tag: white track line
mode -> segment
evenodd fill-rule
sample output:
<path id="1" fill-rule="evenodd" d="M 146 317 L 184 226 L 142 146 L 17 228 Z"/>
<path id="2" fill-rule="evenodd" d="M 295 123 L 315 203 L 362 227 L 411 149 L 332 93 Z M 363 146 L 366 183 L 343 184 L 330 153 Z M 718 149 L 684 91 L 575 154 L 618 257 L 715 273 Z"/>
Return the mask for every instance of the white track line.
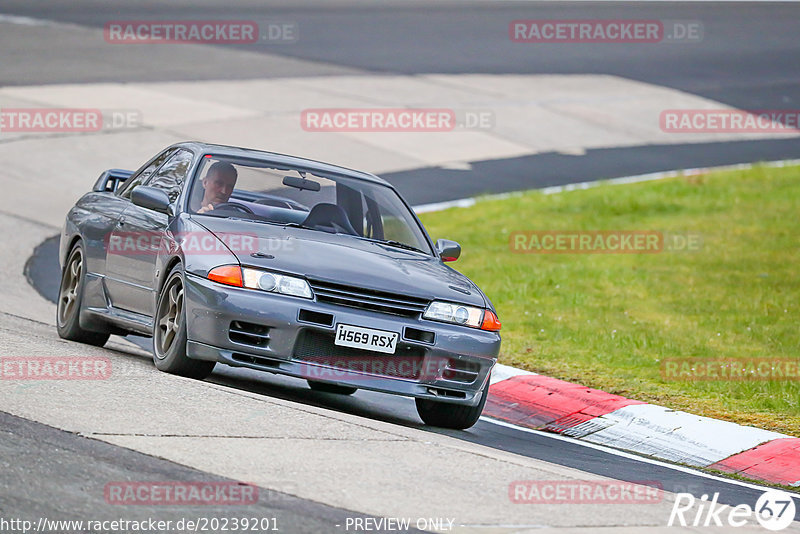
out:
<path id="1" fill-rule="evenodd" d="M 608 447 L 571 438 L 562 436 L 558 434 L 550 433 L 518 426 L 513 424 L 483 416 L 479 417 L 483 421 L 540 436 L 567 442 L 608 453 L 613 455 L 646 463 L 721 482 L 727 483 L 761 491 L 765 491 L 769 487 L 714 475 L 691 468 L 629 453 Z M 796 499 L 800 499 L 800 493 L 786 491 Z"/>
<path id="2" fill-rule="evenodd" d="M 66 22 L 54 21 L 54 20 L 15 15 L 0 13 L 0 23 L 6 23 L 25 26 L 35 26 L 56 27 L 85 30 L 89 27 Z"/>

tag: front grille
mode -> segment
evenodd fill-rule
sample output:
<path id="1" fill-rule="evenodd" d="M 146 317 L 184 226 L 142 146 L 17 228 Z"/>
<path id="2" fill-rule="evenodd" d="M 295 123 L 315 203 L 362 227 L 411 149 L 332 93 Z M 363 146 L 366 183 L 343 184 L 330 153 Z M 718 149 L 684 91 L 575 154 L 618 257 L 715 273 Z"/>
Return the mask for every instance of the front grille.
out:
<path id="1" fill-rule="evenodd" d="M 341 369 L 376 375 L 418 380 L 425 374 L 424 364 L 425 349 L 408 345 L 398 344 L 396 354 L 388 354 L 334 345 L 334 335 L 309 330 L 305 330 L 299 334 L 294 350 L 294 359 Z M 429 372 L 437 372 L 433 369 Z"/>
<path id="2" fill-rule="evenodd" d="M 318 302 L 322 302 L 409 317 L 419 317 L 429 303 L 429 299 L 362 288 L 317 280 L 308 280 L 311 286 Z"/>

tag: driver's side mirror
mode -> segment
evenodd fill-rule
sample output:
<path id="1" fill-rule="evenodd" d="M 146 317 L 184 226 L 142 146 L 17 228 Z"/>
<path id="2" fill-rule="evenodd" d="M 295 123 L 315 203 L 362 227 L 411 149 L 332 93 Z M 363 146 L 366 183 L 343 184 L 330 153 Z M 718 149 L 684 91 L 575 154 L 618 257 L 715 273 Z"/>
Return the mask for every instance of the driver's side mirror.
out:
<path id="1" fill-rule="evenodd" d="M 136 205 L 148 209 L 171 215 L 171 203 L 167 193 L 163 190 L 158 188 L 147 186 L 136 186 L 131 193 L 131 201 Z"/>
<path id="2" fill-rule="evenodd" d="M 443 262 L 450 262 L 455 261 L 460 257 L 461 249 L 460 244 L 452 240 L 440 239 L 436 243 L 436 250 Z"/>

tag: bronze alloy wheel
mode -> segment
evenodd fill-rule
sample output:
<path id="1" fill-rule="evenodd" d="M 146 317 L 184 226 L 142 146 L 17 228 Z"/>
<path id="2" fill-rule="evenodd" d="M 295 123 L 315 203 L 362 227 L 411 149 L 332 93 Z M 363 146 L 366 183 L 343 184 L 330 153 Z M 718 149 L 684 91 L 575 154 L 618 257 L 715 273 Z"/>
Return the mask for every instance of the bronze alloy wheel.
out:
<path id="1" fill-rule="evenodd" d="M 57 319 L 56 324 L 58 333 L 61 338 L 103 347 L 110 335 L 106 326 L 102 322 L 94 321 L 90 318 L 85 318 L 83 327 L 80 320 L 84 285 L 86 277 L 86 266 L 82 244 L 78 242 L 72 249 L 66 260 L 59 289 L 56 315 Z"/>
<path id="2" fill-rule="evenodd" d="M 57 315 L 59 325 L 64 325 L 76 312 L 81 286 L 81 277 L 83 269 L 83 254 L 80 247 L 76 247 L 73 251 L 64 270 L 59 295 Z"/>
<path id="3" fill-rule="evenodd" d="M 161 359 L 172 349 L 179 335 L 182 326 L 183 314 L 183 284 L 180 276 L 173 276 L 165 289 L 165 293 L 160 303 L 157 317 L 159 317 L 157 325 L 155 342 L 158 349 L 157 354 Z"/>
<path id="4" fill-rule="evenodd" d="M 177 265 L 171 271 L 159 295 L 154 321 L 153 342 L 154 363 L 159 370 L 192 378 L 202 379 L 211 374 L 215 365 L 215 361 L 207 361 L 194 359 L 187 357 L 187 328 L 185 302 L 185 285 L 181 266 Z"/>

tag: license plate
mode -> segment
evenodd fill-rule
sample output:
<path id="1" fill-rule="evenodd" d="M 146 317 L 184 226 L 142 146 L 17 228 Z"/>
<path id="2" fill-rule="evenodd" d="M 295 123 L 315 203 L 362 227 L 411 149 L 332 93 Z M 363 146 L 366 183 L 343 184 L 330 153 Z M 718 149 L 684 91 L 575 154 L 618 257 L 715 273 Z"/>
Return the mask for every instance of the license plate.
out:
<path id="1" fill-rule="evenodd" d="M 343 324 L 338 324 L 336 332 L 335 344 L 337 345 L 385 353 L 394 354 L 399 334 L 394 332 L 361 327 Z"/>

